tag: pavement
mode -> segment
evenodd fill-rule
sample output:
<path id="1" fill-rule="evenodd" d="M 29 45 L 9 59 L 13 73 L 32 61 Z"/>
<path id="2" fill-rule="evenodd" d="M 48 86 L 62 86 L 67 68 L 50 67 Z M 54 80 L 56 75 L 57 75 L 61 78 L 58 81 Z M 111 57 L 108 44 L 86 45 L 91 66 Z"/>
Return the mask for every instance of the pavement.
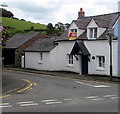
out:
<path id="1" fill-rule="evenodd" d="M 113 83 L 118 84 L 120 80 L 120 76 L 119 78 L 117 77 L 113 77 L 111 82 L 110 80 L 110 77 L 109 76 L 97 75 L 80 75 L 77 73 L 72 72 L 60 71 L 44 71 L 29 69 L 16 68 L 10 67 L 4 67 L 3 70 L 10 70 L 23 72 L 34 73 L 48 75 L 50 76 L 61 77 L 75 79 L 80 79 L 82 80 L 95 81 L 109 83 Z M 27 83 L 24 81 L 16 78 L 12 78 L 7 75 L 4 75 L 2 81 L 3 79 L 2 83 L 3 81 L 2 86 L 2 90 L 3 94 L 5 94 L 16 91 L 17 90 L 26 86 L 27 86 Z M 13 83 L 16 82 L 18 83 Z"/>

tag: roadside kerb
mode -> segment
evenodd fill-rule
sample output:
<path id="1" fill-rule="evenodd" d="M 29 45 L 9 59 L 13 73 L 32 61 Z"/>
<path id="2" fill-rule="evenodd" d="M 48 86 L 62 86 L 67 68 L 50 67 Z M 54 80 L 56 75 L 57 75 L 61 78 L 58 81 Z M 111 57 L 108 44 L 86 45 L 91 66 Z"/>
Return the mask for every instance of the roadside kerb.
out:
<path id="1" fill-rule="evenodd" d="M 93 76 L 87 75 L 89 76 L 81 75 L 80 75 L 76 73 L 67 73 L 69 74 L 65 73 L 65 75 L 63 72 L 59 72 L 59 74 L 57 71 L 57 73 L 53 71 L 54 72 L 46 71 L 42 71 L 29 69 L 25 69 L 19 68 L 20 69 L 16 68 L 7 68 L 7 70 L 19 71 L 31 73 L 42 74 L 49 76 L 59 77 L 68 78 L 74 79 L 77 80 L 81 80 L 94 81 L 108 83 L 119 84 L 120 78 L 115 78 L 115 76 L 113 81 L 109 81 L 109 77 L 99 76 Z"/>

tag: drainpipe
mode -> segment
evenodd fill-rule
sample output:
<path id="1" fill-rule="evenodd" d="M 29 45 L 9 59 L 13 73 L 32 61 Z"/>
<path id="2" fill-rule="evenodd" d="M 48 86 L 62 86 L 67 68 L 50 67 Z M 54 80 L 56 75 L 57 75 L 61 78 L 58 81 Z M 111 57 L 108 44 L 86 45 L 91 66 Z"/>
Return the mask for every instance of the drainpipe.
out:
<path id="1" fill-rule="evenodd" d="M 24 70 L 25 68 L 25 50 L 24 52 Z"/>

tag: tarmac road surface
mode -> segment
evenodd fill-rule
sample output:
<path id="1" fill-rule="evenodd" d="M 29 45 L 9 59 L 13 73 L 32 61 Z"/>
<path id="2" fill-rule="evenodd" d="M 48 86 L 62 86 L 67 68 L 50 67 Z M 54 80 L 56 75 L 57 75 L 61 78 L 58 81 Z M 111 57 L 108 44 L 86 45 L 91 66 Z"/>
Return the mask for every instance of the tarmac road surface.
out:
<path id="1" fill-rule="evenodd" d="M 60 77 L 51 76 L 43 74 L 38 74 L 30 73 L 15 71 L 9 71 L 5 70 L 7 71 L 3 71 L 4 75 L 8 75 L 9 73 L 9 77 L 12 78 L 19 80 L 26 80 L 30 82 L 29 88 L 25 90 L 15 94 L 11 94 L 6 97 L 2 97 L 3 101 L 0 105 L 0 106 L 3 110 L 3 112 L 118 112 L 118 102 L 119 98 L 118 93 L 118 85 L 116 84 L 99 82 L 73 79 Z M 13 83 L 17 85 L 18 82 Z"/>

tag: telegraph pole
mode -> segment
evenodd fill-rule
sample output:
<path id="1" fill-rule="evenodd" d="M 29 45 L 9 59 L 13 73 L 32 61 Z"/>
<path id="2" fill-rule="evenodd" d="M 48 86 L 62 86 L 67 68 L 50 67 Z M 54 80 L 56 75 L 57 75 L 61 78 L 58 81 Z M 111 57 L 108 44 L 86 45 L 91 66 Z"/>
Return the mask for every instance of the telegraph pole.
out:
<path id="1" fill-rule="evenodd" d="M 109 43 L 110 49 L 110 55 L 109 53 L 110 61 L 110 81 L 112 81 L 113 70 L 112 66 L 113 68 L 112 63 L 112 39 L 113 35 L 110 31 L 109 33 L 107 33 Z"/>

